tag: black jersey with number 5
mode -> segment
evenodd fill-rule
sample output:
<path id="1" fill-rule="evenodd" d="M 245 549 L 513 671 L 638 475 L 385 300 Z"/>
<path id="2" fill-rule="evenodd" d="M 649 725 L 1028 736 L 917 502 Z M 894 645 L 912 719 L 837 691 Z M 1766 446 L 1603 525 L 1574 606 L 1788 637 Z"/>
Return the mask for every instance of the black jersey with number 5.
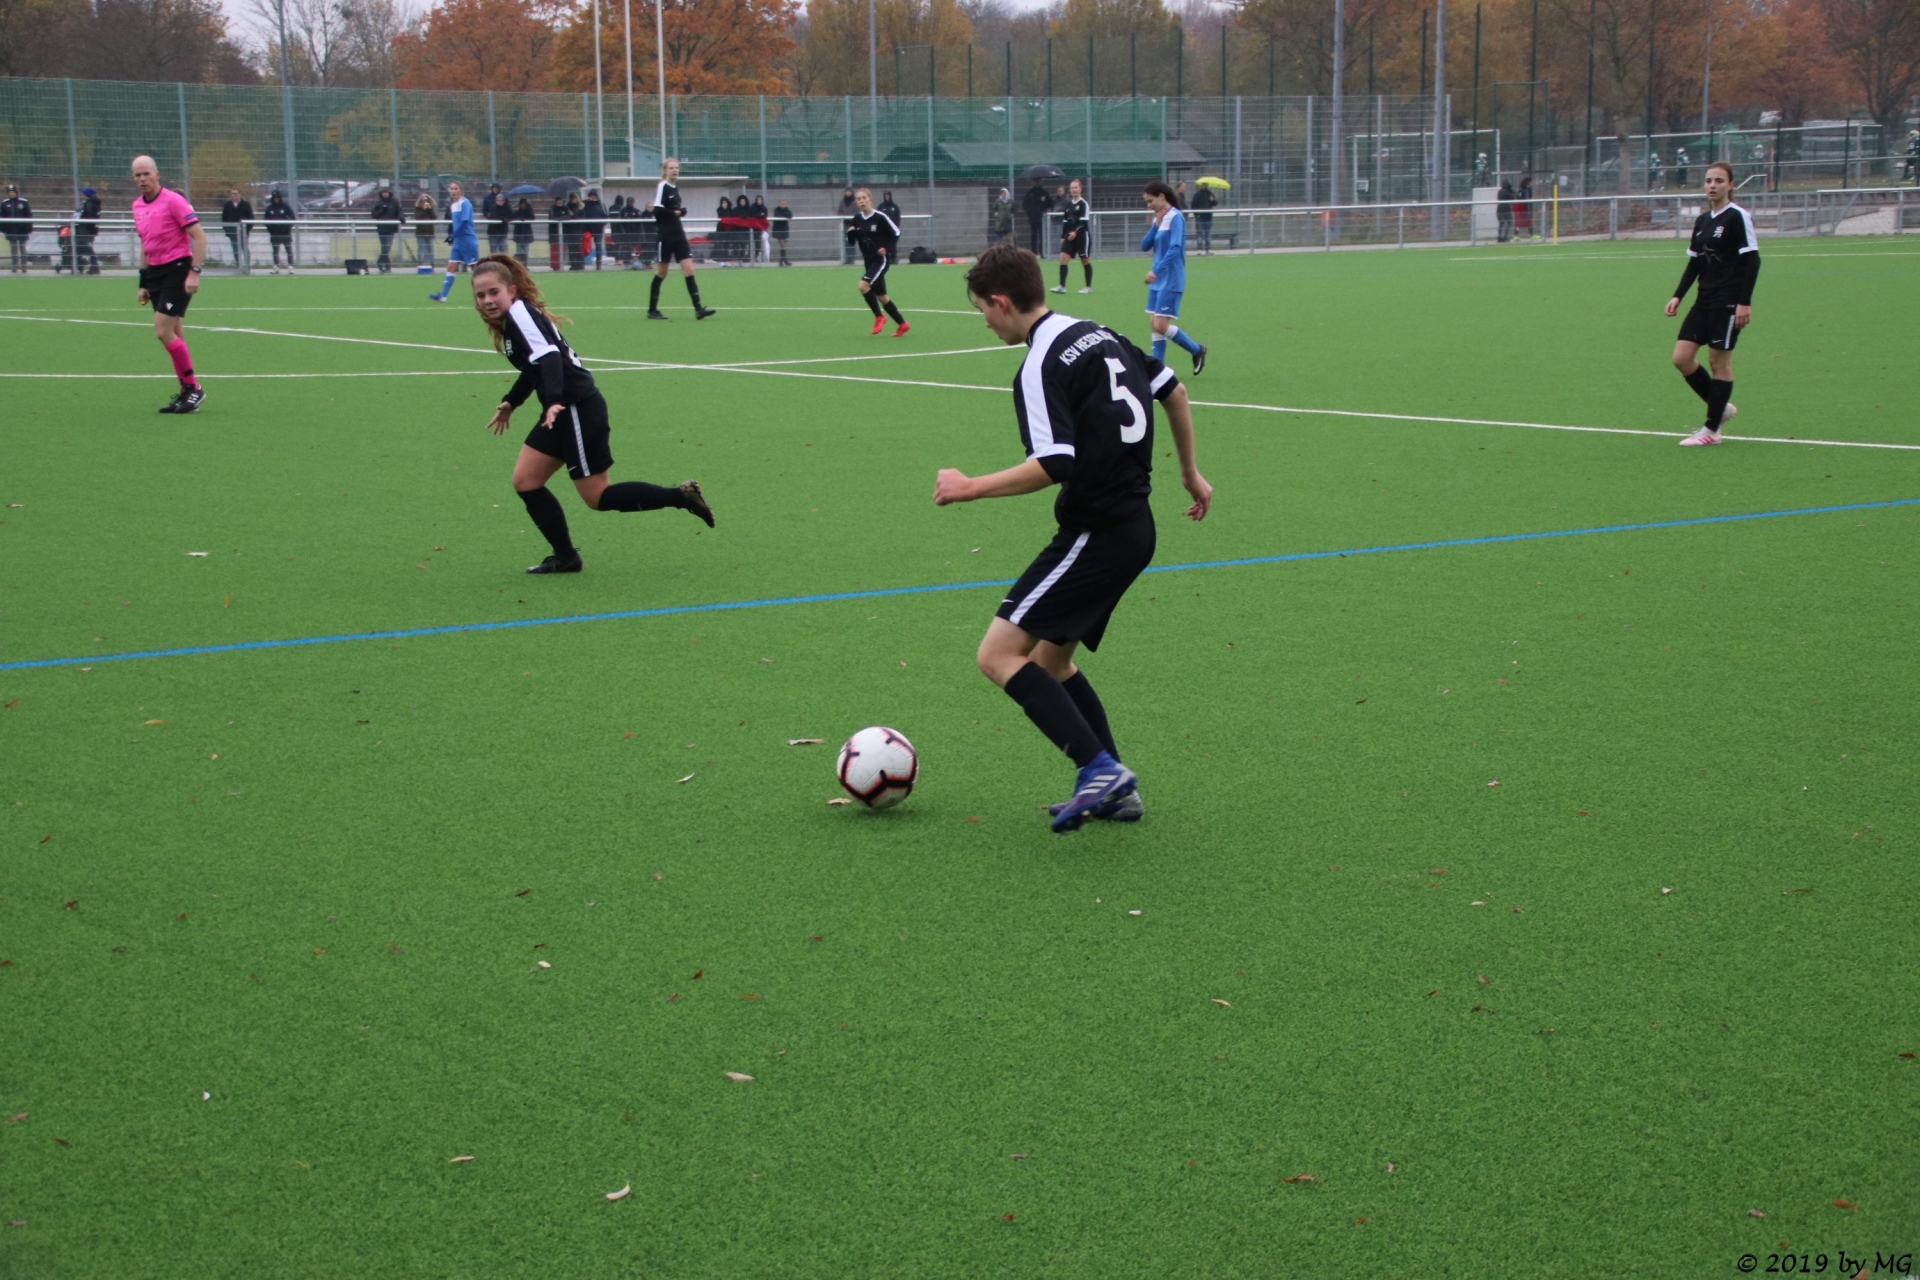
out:
<path id="1" fill-rule="evenodd" d="M 1064 527 L 1099 530 L 1127 519 L 1148 503 L 1153 452 L 1153 401 L 1166 398 L 1180 384 L 1172 371 L 1124 338 L 1095 323 L 1048 312 L 1028 334 L 1029 349 L 1015 384 L 1016 413 L 1024 447 L 1061 487 L 1055 505 L 1056 520 Z"/>
<path id="2" fill-rule="evenodd" d="M 547 315 L 528 306 L 524 300 L 514 300 L 501 331 L 501 352 L 521 375 L 503 399 L 516 408 L 537 391 L 541 406 L 581 404 L 598 393 L 595 382 Z"/>

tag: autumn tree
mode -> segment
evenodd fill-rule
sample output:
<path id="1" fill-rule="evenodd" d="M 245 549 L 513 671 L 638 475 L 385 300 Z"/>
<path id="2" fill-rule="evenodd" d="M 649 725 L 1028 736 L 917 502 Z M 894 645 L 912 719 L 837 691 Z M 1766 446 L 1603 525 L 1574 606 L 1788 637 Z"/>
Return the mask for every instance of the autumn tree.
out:
<path id="1" fill-rule="evenodd" d="M 880 91 L 924 95 L 928 83 L 926 49 L 916 49 L 911 70 L 902 69 L 901 83 L 895 84 L 894 49 L 932 45 L 935 82 L 941 94 L 956 95 L 964 92 L 966 51 L 973 38 L 973 25 L 957 0 L 875 0 L 875 26 Z M 804 44 L 795 53 L 796 78 L 816 94 L 866 94 L 868 87 L 868 0 L 810 0 L 804 32 Z"/>
<path id="2" fill-rule="evenodd" d="M 664 14 L 666 91 L 671 94 L 735 95 L 788 93 L 790 84 L 786 63 L 795 47 L 793 29 L 799 13 L 796 0 L 665 0 Z M 581 92 L 593 88 L 592 5 L 581 3 L 559 35 L 550 87 Z M 625 91 L 624 9 L 619 0 L 604 0 L 600 3 L 602 83 L 606 92 Z M 633 62 L 638 92 L 652 92 L 655 82 L 656 48 L 653 4 L 641 3 L 633 15 Z"/>
<path id="3" fill-rule="evenodd" d="M 255 78 L 240 47 L 229 36 L 227 21 L 216 0 L 7 0 L 0 0 L 0 74 L 121 80 L 251 83 Z"/>
<path id="4" fill-rule="evenodd" d="M 1869 115 L 1882 126 L 1883 136 L 1891 141 L 1902 125 L 1909 101 L 1920 89 L 1920 0 L 1826 0 L 1827 44 L 1846 71 Z"/>
<path id="5" fill-rule="evenodd" d="M 546 90 L 551 75 L 557 31 L 555 22 L 565 12 L 535 0 L 445 0 L 427 14 L 416 29 L 397 36 L 392 44 L 398 87 L 416 89 L 447 89 L 525 92 Z"/>

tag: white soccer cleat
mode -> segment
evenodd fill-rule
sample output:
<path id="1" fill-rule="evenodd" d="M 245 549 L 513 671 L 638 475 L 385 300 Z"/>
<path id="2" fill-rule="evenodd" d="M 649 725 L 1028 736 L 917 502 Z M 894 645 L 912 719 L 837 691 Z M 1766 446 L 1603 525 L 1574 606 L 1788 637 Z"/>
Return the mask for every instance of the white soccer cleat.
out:
<path id="1" fill-rule="evenodd" d="M 1721 436 L 1716 432 L 1703 426 L 1701 429 L 1681 440 L 1680 444 L 1684 447 L 1716 445 L 1721 442 Z"/>
<path id="2" fill-rule="evenodd" d="M 1724 430 L 1726 424 L 1733 420 L 1738 411 L 1736 406 L 1730 402 L 1724 406 L 1720 427 Z"/>
<path id="3" fill-rule="evenodd" d="M 1078 292 L 1082 295 L 1091 294 L 1093 291 L 1091 286 L 1087 286 L 1081 288 Z"/>
<path id="4" fill-rule="evenodd" d="M 1055 294 L 1065 294 L 1066 290 L 1064 286 L 1055 286 L 1049 291 Z"/>

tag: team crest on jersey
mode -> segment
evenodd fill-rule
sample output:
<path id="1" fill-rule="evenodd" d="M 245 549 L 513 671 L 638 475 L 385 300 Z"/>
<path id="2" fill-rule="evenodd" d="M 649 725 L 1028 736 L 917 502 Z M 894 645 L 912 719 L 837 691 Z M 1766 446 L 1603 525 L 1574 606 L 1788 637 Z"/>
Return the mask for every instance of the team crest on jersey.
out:
<path id="1" fill-rule="evenodd" d="M 1723 235 L 1725 228 L 1724 226 L 1716 225 L 1713 231 L 1713 238 L 1719 238 Z"/>

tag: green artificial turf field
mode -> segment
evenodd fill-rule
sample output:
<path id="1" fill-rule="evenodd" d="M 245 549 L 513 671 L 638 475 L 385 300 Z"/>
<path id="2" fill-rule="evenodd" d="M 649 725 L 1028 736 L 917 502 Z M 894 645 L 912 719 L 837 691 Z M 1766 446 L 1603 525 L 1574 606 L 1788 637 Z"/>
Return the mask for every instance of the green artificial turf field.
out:
<path id="1" fill-rule="evenodd" d="M 1070 790 L 1071 770 L 971 662 L 999 595 L 1052 530 L 1045 496 L 934 509 L 934 470 L 1016 462 L 1008 351 L 966 311 L 958 267 L 898 271 L 910 337 L 873 340 L 849 270 L 704 271 L 715 319 L 646 324 L 640 275 L 540 276 L 613 407 L 615 478 L 701 479 L 720 519 L 590 513 L 560 481 L 586 573 L 527 579 L 544 548 L 507 483 L 517 442 L 482 429 L 511 376 L 464 305 L 431 306 L 421 278 L 210 278 L 188 319 L 210 400 L 196 417 L 156 417 L 173 384 L 127 279 L 0 282 L 1 492 L 0 1112 L 0 1274 L 9 1277 L 1712 1276 L 1785 1252 L 1826 1262 L 1920 1252 L 1920 1059 L 1914 653 L 1920 501 L 1919 241 L 1769 241 L 1753 325 L 1737 351 L 1736 436 L 1895 444 L 1899 449 L 1756 442 L 1676 449 L 1700 407 L 1667 364 L 1680 248 L 1666 243 L 1195 259 L 1185 322 L 1213 351 L 1191 392 L 1215 513 L 1195 526 L 1163 461 L 1159 555 L 1088 662 L 1147 803 L 1143 824 L 1049 835 L 1042 806 Z M 890 813 L 829 806 L 837 741 L 869 722 L 902 729 L 922 754 L 920 789 Z M 1139 260 L 1101 262 L 1095 295 L 1061 300 L 1144 341 Z M 635 612 L 646 615 L 378 639 L 372 633 Z M 1652 529 L 1618 526 L 1904 502 Z"/>

